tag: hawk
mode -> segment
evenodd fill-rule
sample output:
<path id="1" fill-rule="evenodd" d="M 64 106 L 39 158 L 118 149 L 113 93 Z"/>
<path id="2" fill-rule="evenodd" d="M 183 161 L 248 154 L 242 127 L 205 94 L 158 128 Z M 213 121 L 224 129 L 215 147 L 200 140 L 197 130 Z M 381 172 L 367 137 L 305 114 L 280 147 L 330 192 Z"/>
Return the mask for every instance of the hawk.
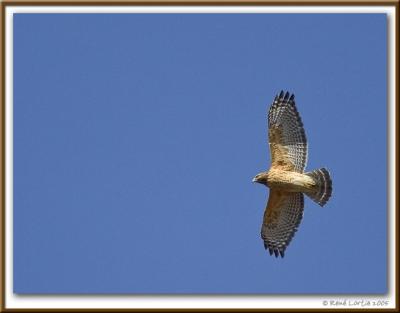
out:
<path id="1" fill-rule="evenodd" d="M 303 217 L 304 199 L 304 193 L 321 206 L 325 205 L 331 196 L 332 192 L 332 183 L 329 172 L 325 167 L 310 172 L 304 173 L 307 161 L 307 141 L 302 121 L 296 107 L 293 94 L 281 92 L 275 98 L 268 112 L 268 133 L 271 158 L 271 166 L 269 171 L 259 173 L 252 180 L 270 188 L 269 196 L 264 215 L 261 233 L 265 248 L 272 255 L 284 257 L 285 250 L 290 243 Z"/>

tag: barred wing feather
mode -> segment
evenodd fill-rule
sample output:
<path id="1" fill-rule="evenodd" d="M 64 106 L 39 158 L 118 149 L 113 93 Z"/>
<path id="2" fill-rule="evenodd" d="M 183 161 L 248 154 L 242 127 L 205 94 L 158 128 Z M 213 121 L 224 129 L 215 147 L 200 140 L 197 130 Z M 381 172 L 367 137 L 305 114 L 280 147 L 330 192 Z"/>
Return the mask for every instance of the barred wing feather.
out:
<path id="1" fill-rule="evenodd" d="M 263 223 L 261 231 L 261 236 L 264 241 L 265 250 L 266 248 L 272 256 L 273 252 L 277 258 L 280 254 L 283 258 L 285 250 L 291 241 L 303 217 L 304 201 L 304 197 L 302 193 L 290 193 L 274 189 L 270 189 L 270 193 L 266 209 L 264 215 Z"/>
<path id="2" fill-rule="evenodd" d="M 307 141 L 301 118 L 296 107 L 293 93 L 291 97 L 287 91 L 285 95 L 283 91 L 275 97 L 274 101 L 270 108 L 268 115 L 269 142 L 271 154 L 272 167 L 279 168 L 283 170 L 294 171 L 303 173 L 307 162 Z"/>

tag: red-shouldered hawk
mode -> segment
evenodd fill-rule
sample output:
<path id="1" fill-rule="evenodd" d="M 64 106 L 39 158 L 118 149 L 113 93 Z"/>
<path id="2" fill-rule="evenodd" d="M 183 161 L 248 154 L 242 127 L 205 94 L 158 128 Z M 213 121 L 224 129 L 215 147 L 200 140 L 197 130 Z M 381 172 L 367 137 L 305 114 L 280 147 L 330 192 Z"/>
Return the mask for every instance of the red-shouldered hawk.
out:
<path id="1" fill-rule="evenodd" d="M 265 248 L 272 255 L 283 257 L 286 249 L 293 237 L 303 217 L 304 199 L 303 192 L 321 206 L 325 205 L 332 193 L 332 183 L 329 172 L 324 167 L 304 174 L 304 170 L 307 162 L 307 142 L 302 122 L 296 107 L 293 93 L 290 97 L 288 92 L 281 91 L 275 98 L 270 108 L 268 115 L 269 143 L 271 155 L 271 167 L 269 171 L 260 173 L 254 177 L 253 182 L 261 183 L 270 188 L 269 197 L 265 211 L 261 233 Z"/>

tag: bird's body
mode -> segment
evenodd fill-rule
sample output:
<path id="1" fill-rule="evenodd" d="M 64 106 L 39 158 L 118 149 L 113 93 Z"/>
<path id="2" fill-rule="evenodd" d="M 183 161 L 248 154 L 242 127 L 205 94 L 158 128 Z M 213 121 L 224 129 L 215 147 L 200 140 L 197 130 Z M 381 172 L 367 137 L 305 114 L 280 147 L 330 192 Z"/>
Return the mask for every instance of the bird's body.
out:
<path id="1" fill-rule="evenodd" d="M 288 192 L 299 192 L 306 193 L 311 192 L 315 189 L 317 184 L 313 178 L 305 174 L 297 173 L 297 172 L 281 170 L 277 169 L 272 169 L 267 172 L 268 179 L 267 177 L 267 186 L 272 189 L 281 190 Z"/>
<path id="2" fill-rule="evenodd" d="M 311 172 L 304 172 L 308 155 L 307 141 L 300 116 L 296 108 L 293 95 L 289 97 L 289 93 L 284 94 L 283 90 L 274 100 L 268 113 L 268 133 L 271 156 L 271 165 L 270 169 L 255 176 L 252 182 L 257 182 L 271 188 L 262 226 L 261 233 L 265 248 L 272 254 L 284 256 L 285 251 L 296 231 L 303 217 L 304 199 L 303 192 L 322 207 L 329 199 L 332 192 L 332 183 L 329 172 L 324 168 L 318 169 Z"/>

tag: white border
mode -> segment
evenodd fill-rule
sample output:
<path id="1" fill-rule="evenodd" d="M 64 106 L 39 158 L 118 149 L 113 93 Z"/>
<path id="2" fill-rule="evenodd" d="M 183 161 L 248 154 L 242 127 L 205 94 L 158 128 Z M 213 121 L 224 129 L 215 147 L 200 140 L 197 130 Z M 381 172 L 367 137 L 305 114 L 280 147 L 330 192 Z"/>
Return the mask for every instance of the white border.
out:
<path id="1" fill-rule="evenodd" d="M 292 7 L 275 6 L 221 7 L 192 7 L 178 6 L 174 7 L 150 6 L 129 6 L 97 7 L 85 6 L 81 7 L 21 6 L 6 6 L 6 23 L 6 161 L 6 280 L 5 305 L 6 309 L 17 308 L 331 308 L 343 309 L 358 308 L 395 308 L 395 284 L 394 277 L 396 277 L 394 260 L 395 242 L 395 171 L 395 70 L 395 8 L 388 6 L 356 6 L 342 7 L 332 6 L 320 7 L 316 6 Z M 120 295 L 89 296 L 83 295 L 75 296 L 35 295 L 29 296 L 13 294 L 12 276 L 13 270 L 13 171 L 13 62 L 13 13 L 386 13 L 388 17 L 388 97 L 389 105 L 388 112 L 389 134 L 389 186 L 390 190 L 388 219 L 389 235 L 389 258 L 388 262 L 389 294 L 384 296 L 366 295 L 349 296 L 345 295 L 292 296 L 288 295 L 276 296 L 272 295 L 236 296 L 168 296 Z M 372 301 L 387 301 L 387 305 L 378 306 Z M 340 301 L 334 305 L 332 301 Z"/>

